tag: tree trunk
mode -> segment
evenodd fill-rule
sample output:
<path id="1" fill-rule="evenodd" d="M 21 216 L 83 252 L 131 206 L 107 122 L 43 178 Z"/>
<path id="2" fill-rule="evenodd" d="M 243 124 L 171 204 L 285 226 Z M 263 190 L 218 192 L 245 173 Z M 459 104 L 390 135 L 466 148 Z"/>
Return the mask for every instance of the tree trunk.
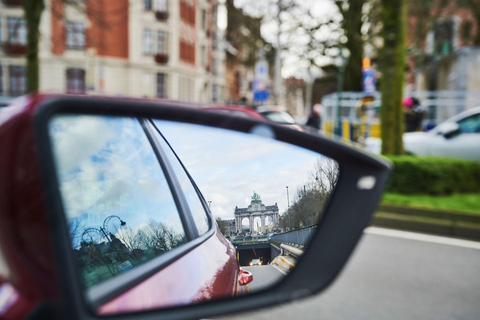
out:
<path id="1" fill-rule="evenodd" d="M 382 154 L 388 154 L 399 155 L 404 153 L 403 144 L 404 119 L 402 103 L 405 72 L 406 56 L 406 0 L 382 0 L 382 8 L 381 19 L 383 24 L 382 37 L 384 42 L 380 57 L 381 61 L 381 71 L 382 75 L 381 88 L 382 97 L 381 104 L 381 124 L 382 146 Z"/>
<path id="2" fill-rule="evenodd" d="M 361 27 L 362 29 L 362 11 L 365 0 L 350 0 L 348 10 L 345 10 L 343 16 L 343 28 L 348 40 L 344 46 L 350 51 L 350 56 L 347 64 L 345 68 L 345 72 L 344 91 L 362 91 L 362 68 L 363 50 L 364 42 L 362 38 Z"/>
<path id="3" fill-rule="evenodd" d="M 42 12 L 44 8 L 44 0 L 23 0 L 24 15 L 27 29 L 27 65 L 26 69 L 27 91 L 29 93 L 33 91 L 37 91 L 39 88 L 39 65 L 38 48 L 40 35 L 39 28 Z"/>

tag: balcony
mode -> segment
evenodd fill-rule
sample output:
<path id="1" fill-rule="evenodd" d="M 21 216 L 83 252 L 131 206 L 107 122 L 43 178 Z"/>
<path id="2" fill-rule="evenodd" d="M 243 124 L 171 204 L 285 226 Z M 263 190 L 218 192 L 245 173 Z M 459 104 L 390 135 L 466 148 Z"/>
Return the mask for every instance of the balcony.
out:
<path id="1" fill-rule="evenodd" d="M 156 64 L 164 64 L 168 63 L 168 60 L 169 58 L 167 54 L 159 53 L 154 55 Z"/>
<path id="2" fill-rule="evenodd" d="M 7 43 L 6 46 L 6 53 L 12 55 L 25 55 L 27 51 L 27 48 L 25 44 L 11 43 Z"/>
<path id="3" fill-rule="evenodd" d="M 3 1 L 6 6 L 22 6 L 23 2 L 22 0 L 5 0 Z"/>
<path id="4" fill-rule="evenodd" d="M 168 19 L 169 15 L 167 11 L 155 11 L 155 16 L 158 21 L 164 21 Z"/>

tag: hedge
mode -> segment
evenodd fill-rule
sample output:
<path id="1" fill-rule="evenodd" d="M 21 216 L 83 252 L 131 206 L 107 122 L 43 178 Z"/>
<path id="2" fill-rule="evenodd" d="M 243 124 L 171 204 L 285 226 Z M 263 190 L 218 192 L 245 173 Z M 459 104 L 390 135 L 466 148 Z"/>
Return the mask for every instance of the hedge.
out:
<path id="1" fill-rule="evenodd" d="M 387 156 L 394 164 L 394 170 L 387 186 L 387 192 L 406 194 L 420 194 L 445 195 L 455 193 L 471 193 L 480 192 L 480 162 L 460 159 L 433 157 L 401 156 Z"/>

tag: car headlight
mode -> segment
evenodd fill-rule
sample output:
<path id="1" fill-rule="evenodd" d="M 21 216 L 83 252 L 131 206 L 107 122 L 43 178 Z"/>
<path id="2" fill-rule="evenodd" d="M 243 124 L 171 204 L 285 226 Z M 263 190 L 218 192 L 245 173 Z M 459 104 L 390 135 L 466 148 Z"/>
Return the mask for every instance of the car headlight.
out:
<path id="1" fill-rule="evenodd" d="M 251 261 L 250 266 L 253 266 L 253 263 Z"/>

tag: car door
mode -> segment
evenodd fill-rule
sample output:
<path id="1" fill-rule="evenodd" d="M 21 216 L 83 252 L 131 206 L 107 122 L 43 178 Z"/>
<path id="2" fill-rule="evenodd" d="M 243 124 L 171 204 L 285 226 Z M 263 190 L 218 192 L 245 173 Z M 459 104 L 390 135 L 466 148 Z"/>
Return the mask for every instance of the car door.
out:
<path id="1" fill-rule="evenodd" d="M 204 200 L 188 173 L 158 130 L 146 119 L 122 117 L 59 115 L 52 120 L 50 131 L 62 201 L 69 229 L 72 249 L 80 280 L 90 303 L 99 315 L 181 305 L 234 295 L 237 290 L 237 279 L 239 270 L 234 247 L 219 233 L 208 211 Z"/>

